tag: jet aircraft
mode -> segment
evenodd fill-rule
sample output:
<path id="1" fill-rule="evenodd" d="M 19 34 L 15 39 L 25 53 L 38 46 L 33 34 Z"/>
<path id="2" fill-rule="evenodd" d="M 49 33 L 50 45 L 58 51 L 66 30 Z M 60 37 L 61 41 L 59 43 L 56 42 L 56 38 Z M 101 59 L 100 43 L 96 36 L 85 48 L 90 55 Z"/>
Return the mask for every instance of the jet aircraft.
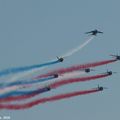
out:
<path id="1" fill-rule="evenodd" d="M 99 31 L 96 29 L 89 32 L 84 33 L 86 34 L 95 35 L 95 36 L 99 33 L 104 33 L 100 31 Z"/>
<path id="2" fill-rule="evenodd" d="M 57 56 L 57 58 L 59 62 L 63 62 L 64 60 L 64 58 L 60 57 Z"/>

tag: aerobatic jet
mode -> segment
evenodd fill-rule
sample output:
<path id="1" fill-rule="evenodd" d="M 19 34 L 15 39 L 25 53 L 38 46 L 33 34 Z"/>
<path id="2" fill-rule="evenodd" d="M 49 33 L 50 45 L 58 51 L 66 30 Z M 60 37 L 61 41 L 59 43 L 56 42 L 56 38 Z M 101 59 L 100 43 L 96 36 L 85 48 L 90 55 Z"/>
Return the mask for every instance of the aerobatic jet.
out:
<path id="1" fill-rule="evenodd" d="M 108 88 L 104 87 L 98 85 L 97 89 L 101 91 L 104 91 L 102 90 L 106 89 Z"/>
<path id="2" fill-rule="evenodd" d="M 59 76 L 59 75 L 55 73 L 54 75 L 53 73 L 54 78 L 58 78 Z"/>
<path id="3" fill-rule="evenodd" d="M 63 62 L 65 60 L 61 57 L 56 56 L 58 57 L 57 58 L 59 62 Z"/>
<path id="4" fill-rule="evenodd" d="M 105 71 L 105 74 L 112 75 L 114 73 L 118 73 L 116 72 L 108 71 L 108 69 L 106 73 Z M 104 74 L 104 73 L 103 72 L 103 74 Z"/>
<path id="5" fill-rule="evenodd" d="M 107 71 L 108 76 L 109 75 L 112 75 L 114 73 L 111 71 Z"/>
<path id="6" fill-rule="evenodd" d="M 84 33 L 86 34 L 95 35 L 95 36 L 99 33 L 104 33 L 100 31 L 99 32 L 96 28 L 95 30 L 88 32 Z"/>
<path id="7" fill-rule="evenodd" d="M 87 68 L 85 69 L 84 69 L 86 73 L 88 73 L 92 71 L 96 71 L 93 69 Z"/>

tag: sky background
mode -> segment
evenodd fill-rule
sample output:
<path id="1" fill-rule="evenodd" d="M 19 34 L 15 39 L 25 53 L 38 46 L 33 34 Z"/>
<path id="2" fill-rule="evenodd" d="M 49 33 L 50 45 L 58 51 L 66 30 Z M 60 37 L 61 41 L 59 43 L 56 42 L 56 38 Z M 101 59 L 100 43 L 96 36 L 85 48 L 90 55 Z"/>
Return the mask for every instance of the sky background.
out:
<path id="1" fill-rule="evenodd" d="M 86 40 L 85 32 L 96 29 L 100 30 L 105 33 L 94 38 L 94 40 L 83 49 L 72 56 L 68 58 L 66 58 L 64 62 L 54 66 L 56 68 L 77 64 L 101 60 L 108 59 L 110 58 L 109 54 L 120 54 L 120 12 L 120 0 L 0 0 L 0 63 L 0 69 L 3 70 L 3 69 L 18 66 L 23 66 L 41 63 L 48 61 L 55 58 L 55 57 L 63 54 L 82 43 Z M 0 110 L 0 116 L 11 116 L 11 120 L 26 120 L 24 119 L 35 120 L 41 119 L 48 120 L 76 120 L 80 119 L 89 120 L 107 120 L 120 119 L 120 79 L 120 63 L 117 62 L 110 65 L 96 68 L 95 73 L 99 73 L 104 72 L 108 69 L 112 70 L 119 73 L 107 78 L 103 79 L 94 81 L 70 85 L 63 87 L 58 90 L 54 90 L 56 94 L 58 92 L 62 93 L 66 91 L 72 91 L 76 90 L 94 88 L 99 84 L 109 88 L 101 92 L 84 96 L 80 96 L 55 102 L 51 102 L 39 105 L 34 107 L 30 109 L 22 110 L 14 111 L 16 110 Z"/>

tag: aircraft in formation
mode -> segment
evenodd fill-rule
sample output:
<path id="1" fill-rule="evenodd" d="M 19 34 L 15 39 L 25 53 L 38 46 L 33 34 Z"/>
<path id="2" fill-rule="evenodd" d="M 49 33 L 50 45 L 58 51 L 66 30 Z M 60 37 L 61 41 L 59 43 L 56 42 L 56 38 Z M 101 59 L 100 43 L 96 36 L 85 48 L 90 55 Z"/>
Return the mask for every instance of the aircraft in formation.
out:
<path id="1" fill-rule="evenodd" d="M 116 72 L 108 71 L 107 69 L 107 72 L 101 74 L 105 74 L 112 75 L 114 73 L 118 73 Z"/>
<path id="2" fill-rule="evenodd" d="M 105 90 L 103 89 L 107 89 L 109 88 L 103 87 L 98 85 L 97 89 L 101 91 Z"/>
<path id="3" fill-rule="evenodd" d="M 86 67 L 85 72 L 88 73 L 92 71 L 96 71 L 94 69 L 87 68 Z"/>
<path id="4" fill-rule="evenodd" d="M 108 71 L 106 72 L 108 75 L 112 75 L 114 73 L 112 71 Z"/>
<path id="5" fill-rule="evenodd" d="M 64 60 L 64 58 L 62 57 L 58 57 L 57 55 L 57 58 L 59 62 L 63 62 Z"/>

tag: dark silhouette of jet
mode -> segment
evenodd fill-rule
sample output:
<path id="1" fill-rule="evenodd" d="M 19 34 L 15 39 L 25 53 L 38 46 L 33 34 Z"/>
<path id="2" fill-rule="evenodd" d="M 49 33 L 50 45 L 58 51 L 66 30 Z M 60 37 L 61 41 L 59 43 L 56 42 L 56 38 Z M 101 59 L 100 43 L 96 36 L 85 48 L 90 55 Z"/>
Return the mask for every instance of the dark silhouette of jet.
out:
<path id="1" fill-rule="evenodd" d="M 106 89 L 108 88 L 104 87 L 98 85 L 97 89 L 101 91 L 104 91 L 102 90 Z"/>
<path id="2" fill-rule="evenodd" d="M 60 76 L 57 74 L 53 74 L 54 78 L 58 78 Z"/>
<path id="3" fill-rule="evenodd" d="M 106 74 L 111 75 L 114 73 L 118 73 L 116 72 L 109 71 L 107 70 L 108 71 L 102 74 Z"/>
<path id="4" fill-rule="evenodd" d="M 84 33 L 86 34 L 95 35 L 95 36 L 99 33 L 104 33 L 100 31 L 99 32 L 96 28 L 95 30 L 88 32 Z"/>
<path id="5" fill-rule="evenodd" d="M 94 69 L 87 68 L 86 67 L 85 72 L 88 73 L 92 71 L 96 71 Z"/>
<path id="6" fill-rule="evenodd" d="M 65 60 L 61 57 L 56 56 L 58 57 L 57 58 L 59 62 L 63 62 Z"/>

